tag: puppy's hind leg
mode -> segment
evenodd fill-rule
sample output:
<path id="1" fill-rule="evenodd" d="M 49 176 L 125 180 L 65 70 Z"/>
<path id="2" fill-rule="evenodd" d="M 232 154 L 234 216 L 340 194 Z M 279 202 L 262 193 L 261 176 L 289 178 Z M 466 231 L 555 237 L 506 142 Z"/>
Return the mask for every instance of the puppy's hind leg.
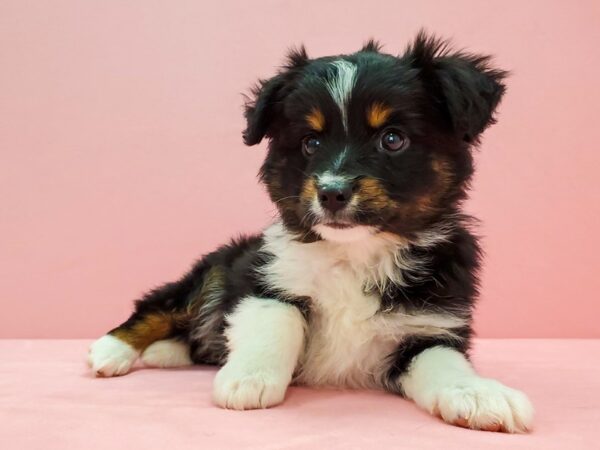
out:
<path id="1" fill-rule="evenodd" d="M 145 360 L 150 365 L 162 367 L 187 364 L 189 360 L 189 353 L 186 360 L 185 350 L 189 350 L 183 340 L 175 341 L 186 337 L 189 318 L 184 305 L 189 290 L 181 283 L 170 283 L 152 292 L 136 303 L 135 311 L 128 320 L 99 339 L 92 344 L 88 356 L 88 363 L 96 376 L 108 377 L 126 374 L 142 353 L 149 352 Z"/>
<path id="2" fill-rule="evenodd" d="M 146 366 L 164 368 L 189 366 L 193 364 L 190 354 L 190 346 L 184 340 L 176 338 L 159 340 L 149 345 L 142 354 L 141 358 Z"/>

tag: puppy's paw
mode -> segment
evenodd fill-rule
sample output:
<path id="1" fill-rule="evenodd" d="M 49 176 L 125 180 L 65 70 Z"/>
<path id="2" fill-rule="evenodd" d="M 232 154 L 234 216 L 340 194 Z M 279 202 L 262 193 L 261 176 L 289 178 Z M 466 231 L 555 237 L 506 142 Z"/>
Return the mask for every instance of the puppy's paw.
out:
<path id="1" fill-rule="evenodd" d="M 88 364 L 92 369 L 95 375 L 99 377 L 108 377 L 126 374 L 137 359 L 139 354 L 136 350 L 126 343 L 116 337 L 109 335 L 105 335 L 93 343 L 90 348 L 88 355 Z"/>
<path id="2" fill-rule="evenodd" d="M 289 381 L 280 376 L 273 369 L 259 369 L 238 367 L 228 362 L 217 374 L 214 381 L 213 400 L 216 405 L 224 408 L 240 410 L 267 408 L 283 402 Z"/>
<path id="3" fill-rule="evenodd" d="M 488 431 L 502 431 L 512 433 L 520 433 L 528 431 L 532 425 L 534 410 L 526 395 L 519 391 L 508 387 L 494 380 L 477 377 L 469 377 L 460 381 L 456 381 L 435 389 L 429 399 L 431 403 L 425 407 L 432 413 L 440 415 L 446 422 L 459 426 Z"/>

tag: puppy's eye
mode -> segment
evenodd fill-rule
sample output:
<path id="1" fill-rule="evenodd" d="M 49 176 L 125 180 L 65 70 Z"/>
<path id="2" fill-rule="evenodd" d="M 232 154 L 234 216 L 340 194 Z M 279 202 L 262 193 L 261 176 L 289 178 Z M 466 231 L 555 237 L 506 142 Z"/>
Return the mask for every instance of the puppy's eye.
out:
<path id="1" fill-rule="evenodd" d="M 320 147 L 321 143 L 320 139 L 314 136 L 308 136 L 303 139 L 302 144 L 302 148 L 303 152 L 306 156 L 310 156 L 314 154 L 317 150 Z"/>
<path id="2" fill-rule="evenodd" d="M 383 132 L 380 138 L 379 146 L 380 150 L 390 153 L 397 153 L 402 151 L 406 149 L 410 143 L 409 139 L 405 135 L 400 132 L 396 130 L 387 130 Z"/>

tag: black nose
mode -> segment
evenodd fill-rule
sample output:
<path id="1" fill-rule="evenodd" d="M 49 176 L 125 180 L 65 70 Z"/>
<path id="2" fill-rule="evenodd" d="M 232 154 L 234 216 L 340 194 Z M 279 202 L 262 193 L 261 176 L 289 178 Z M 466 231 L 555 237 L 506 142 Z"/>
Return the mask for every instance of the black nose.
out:
<path id="1" fill-rule="evenodd" d="M 352 196 L 352 189 L 349 185 L 348 187 L 338 188 L 323 188 L 318 190 L 319 202 L 324 209 L 334 213 L 344 208 L 349 202 Z"/>

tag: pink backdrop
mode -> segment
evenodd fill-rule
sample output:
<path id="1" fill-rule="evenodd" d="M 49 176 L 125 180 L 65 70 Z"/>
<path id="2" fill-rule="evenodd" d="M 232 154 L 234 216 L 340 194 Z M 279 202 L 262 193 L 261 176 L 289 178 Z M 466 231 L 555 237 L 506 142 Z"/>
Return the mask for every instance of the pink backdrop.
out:
<path id="1" fill-rule="evenodd" d="M 384 1 L 345 0 L 265 1 L 41 1 L 3 0 L 0 5 L 0 268 L 1 337 L 95 337 L 127 317 L 133 299 L 150 286 L 178 277 L 197 257 L 237 233 L 258 230 L 271 219 L 273 210 L 254 177 L 266 148 L 246 148 L 241 144 L 241 95 L 257 78 L 272 75 L 288 46 L 304 42 L 312 56 L 354 51 L 371 35 L 384 41 L 386 50 L 395 54 L 422 25 L 475 51 L 495 52 L 499 66 L 513 71 L 498 125 L 488 131 L 477 158 L 479 170 L 469 208 L 483 220 L 482 232 L 487 253 L 481 302 L 476 318 L 480 337 L 600 337 L 598 318 L 600 218 L 599 158 L 600 3 L 593 1 Z"/>

